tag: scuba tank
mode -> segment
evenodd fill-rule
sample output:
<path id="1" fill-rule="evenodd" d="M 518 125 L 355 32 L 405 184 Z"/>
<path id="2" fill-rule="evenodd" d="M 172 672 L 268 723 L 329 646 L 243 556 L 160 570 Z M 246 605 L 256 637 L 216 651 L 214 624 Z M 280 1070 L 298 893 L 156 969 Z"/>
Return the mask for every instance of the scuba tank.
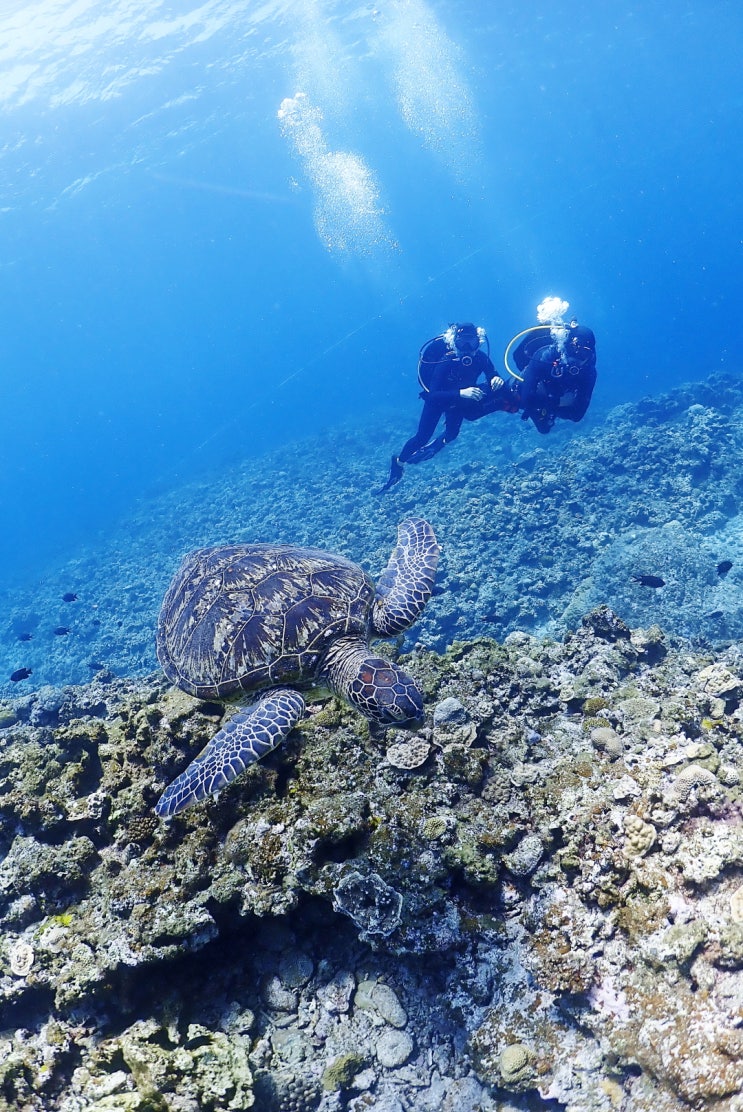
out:
<path id="1" fill-rule="evenodd" d="M 555 322 L 535 325 L 521 331 L 507 345 L 504 355 L 504 361 L 507 372 L 519 381 L 523 381 L 522 375 L 518 373 L 524 370 L 530 361 L 539 349 L 555 343 L 562 355 L 565 335 L 569 334 L 569 330 L 577 325 L 578 321 L 574 317 L 569 323 Z M 515 365 L 516 371 L 512 367 L 511 362 Z"/>
<path id="2" fill-rule="evenodd" d="M 523 381 L 522 372 L 539 349 L 553 343 L 551 331 L 552 326 L 547 324 L 532 326 L 518 333 L 508 344 L 504 354 L 504 362 L 508 374 L 519 381 Z M 517 369 L 512 368 L 509 357 Z"/>
<path id="3" fill-rule="evenodd" d="M 446 354 L 455 351 L 453 339 L 455 325 L 450 325 L 445 332 L 429 339 L 420 347 L 417 369 L 417 377 L 423 393 L 426 394 L 430 392 L 431 382 L 431 376 L 434 368 Z M 489 339 L 484 329 L 478 328 L 478 334 L 480 338 L 480 350 L 485 350 L 485 354 L 490 358 L 490 346 Z M 440 354 L 433 358 L 427 358 L 430 347 L 440 341 L 444 346 L 440 349 Z M 471 365 L 473 356 L 457 357 L 465 367 Z"/>

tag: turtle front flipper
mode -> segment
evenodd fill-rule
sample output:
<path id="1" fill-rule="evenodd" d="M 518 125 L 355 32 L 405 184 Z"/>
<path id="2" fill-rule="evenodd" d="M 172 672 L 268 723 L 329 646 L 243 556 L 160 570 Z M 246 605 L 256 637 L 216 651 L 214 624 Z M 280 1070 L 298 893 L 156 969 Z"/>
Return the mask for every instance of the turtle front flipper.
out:
<path id="1" fill-rule="evenodd" d="M 254 704 L 233 714 L 200 754 L 166 789 L 154 809 L 160 817 L 169 818 L 191 805 L 218 791 L 282 742 L 305 713 L 305 702 L 296 690 L 285 688 L 269 690 Z"/>
<path id="2" fill-rule="evenodd" d="M 389 636 L 407 629 L 419 616 L 432 592 L 440 551 L 432 526 L 423 519 L 405 519 L 398 526 L 397 542 L 386 568 L 380 576 L 376 586 L 376 595 L 372 613 L 372 623 L 374 631 L 383 636 Z"/>

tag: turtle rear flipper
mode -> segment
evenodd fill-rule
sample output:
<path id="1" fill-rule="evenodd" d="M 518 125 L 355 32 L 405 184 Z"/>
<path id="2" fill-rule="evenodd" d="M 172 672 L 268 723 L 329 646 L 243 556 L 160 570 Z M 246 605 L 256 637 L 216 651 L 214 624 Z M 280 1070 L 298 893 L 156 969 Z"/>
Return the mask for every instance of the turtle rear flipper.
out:
<path id="1" fill-rule="evenodd" d="M 269 690 L 254 704 L 233 714 L 200 754 L 166 789 L 154 809 L 160 817 L 169 818 L 191 805 L 218 791 L 282 742 L 305 713 L 305 705 L 302 696 L 295 690 L 282 688 Z"/>
<path id="2" fill-rule="evenodd" d="M 432 592 L 440 550 L 432 526 L 423 519 L 405 519 L 398 526 L 397 542 L 386 568 L 379 577 L 372 612 L 372 625 L 375 632 L 383 636 L 390 636 L 408 628 L 419 616 Z"/>

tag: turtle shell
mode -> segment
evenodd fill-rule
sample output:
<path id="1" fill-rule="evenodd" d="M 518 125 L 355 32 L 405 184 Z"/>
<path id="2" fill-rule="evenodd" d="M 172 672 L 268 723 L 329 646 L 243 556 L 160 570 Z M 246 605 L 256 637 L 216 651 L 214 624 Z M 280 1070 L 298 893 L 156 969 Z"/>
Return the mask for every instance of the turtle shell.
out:
<path id="1" fill-rule="evenodd" d="M 222 698 L 239 691 L 251 692 L 267 686 L 312 682 L 317 676 L 328 647 L 338 637 L 352 636 L 366 640 L 375 588 L 363 569 L 347 559 L 312 548 L 263 544 L 213 546 L 186 555 L 165 596 L 158 619 L 157 656 L 168 678 L 193 696 Z"/>

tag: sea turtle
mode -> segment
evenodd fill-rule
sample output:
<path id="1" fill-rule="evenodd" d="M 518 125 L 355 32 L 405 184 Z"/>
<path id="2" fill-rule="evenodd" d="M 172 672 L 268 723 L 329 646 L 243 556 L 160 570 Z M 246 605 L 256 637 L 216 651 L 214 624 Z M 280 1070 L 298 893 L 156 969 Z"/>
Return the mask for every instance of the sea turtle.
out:
<path id="1" fill-rule="evenodd" d="M 346 558 L 312 548 L 267 544 L 238 544 L 200 549 L 185 557 L 164 598 L 159 617 L 156 643 L 158 658 L 169 680 L 198 698 L 219 698 L 262 692 L 255 702 L 238 708 L 198 756 L 165 790 L 155 808 L 158 815 L 167 818 L 217 791 L 282 742 L 305 712 L 305 701 L 296 689 L 321 682 L 372 720 L 384 725 L 417 724 L 423 720 L 422 696 L 411 676 L 371 651 L 367 642 L 371 635 L 391 636 L 411 626 L 431 595 L 440 550 L 432 526 L 422 519 L 404 519 L 398 527 L 397 543 L 375 587 L 363 569 Z"/>

